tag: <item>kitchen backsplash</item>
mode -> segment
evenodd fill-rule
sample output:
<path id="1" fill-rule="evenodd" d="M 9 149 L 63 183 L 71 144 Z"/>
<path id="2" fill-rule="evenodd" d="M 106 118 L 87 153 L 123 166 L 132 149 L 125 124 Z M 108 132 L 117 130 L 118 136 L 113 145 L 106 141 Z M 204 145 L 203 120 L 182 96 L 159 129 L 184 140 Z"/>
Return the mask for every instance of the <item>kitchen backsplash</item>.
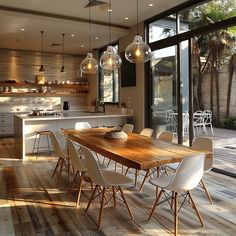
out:
<path id="1" fill-rule="evenodd" d="M 37 107 L 38 108 L 43 110 L 50 109 L 58 110 L 62 110 L 62 107 L 63 101 L 69 101 L 71 110 L 82 110 L 86 109 L 87 102 L 85 97 L 0 97 L 0 112 L 29 112 L 35 108 Z"/>

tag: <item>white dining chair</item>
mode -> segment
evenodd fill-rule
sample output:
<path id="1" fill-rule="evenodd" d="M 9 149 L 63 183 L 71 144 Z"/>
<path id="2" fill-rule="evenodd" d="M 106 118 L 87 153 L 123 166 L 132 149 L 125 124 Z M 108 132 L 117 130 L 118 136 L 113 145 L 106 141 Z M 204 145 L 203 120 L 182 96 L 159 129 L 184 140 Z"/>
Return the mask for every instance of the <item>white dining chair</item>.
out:
<path id="1" fill-rule="evenodd" d="M 91 127 L 90 123 L 86 122 L 76 122 L 75 125 L 75 129 L 78 130 L 82 129 L 91 128 Z"/>
<path id="2" fill-rule="evenodd" d="M 121 130 L 126 133 L 132 133 L 134 128 L 134 125 L 132 124 L 125 124 L 122 128 Z"/>
<path id="3" fill-rule="evenodd" d="M 122 189 L 121 187 L 131 185 L 133 181 L 129 178 L 126 176 L 116 172 L 112 171 L 106 171 L 108 170 L 101 171 L 98 164 L 95 159 L 90 150 L 84 147 L 80 147 L 85 157 L 86 164 L 89 176 L 93 183 L 96 185 L 92 193 L 85 211 L 85 214 L 87 214 L 91 203 L 96 197 L 100 197 L 100 208 L 98 221 L 97 226 L 99 230 L 100 228 L 104 205 L 108 204 L 113 198 L 114 204 L 115 207 L 117 198 L 124 203 L 128 211 L 129 215 L 131 219 L 134 219 L 133 215 L 129 207 L 126 199 Z M 112 189 L 112 193 L 108 192 L 109 187 L 110 188 Z M 121 198 L 116 197 L 118 192 Z M 112 197 L 108 197 L 106 196 L 111 196 Z"/>
<path id="4" fill-rule="evenodd" d="M 192 148 L 199 151 L 207 151 L 211 153 L 212 153 L 207 156 L 207 158 L 205 158 L 204 167 L 204 174 L 208 172 L 212 169 L 213 165 L 213 142 L 211 138 L 205 137 L 197 137 L 194 141 L 192 145 Z M 205 182 L 201 179 L 199 186 L 203 188 L 208 198 L 210 203 L 213 204 L 212 198 L 211 197 L 207 189 Z M 177 169 L 179 164 L 177 163 L 172 163 L 174 164 L 169 164 L 168 167 L 173 170 L 175 170 Z"/>
<path id="5" fill-rule="evenodd" d="M 58 168 L 59 168 L 59 171 L 57 183 L 57 187 L 58 187 L 62 171 L 65 169 L 67 170 L 68 177 L 68 181 L 69 181 L 70 169 L 70 162 L 67 153 L 61 149 L 59 142 L 54 132 L 50 131 L 50 137 L 52 145 L 53 150 L 55 155 L 58 159 L 56 166 L 53 172 L 52 177 L 53 178 Z"/>
<path id="6" fill-rule="evenodd" d="M 80 198 L 82 187 L 82 183 L 84 179 L 84 176 L 87 171 L 85 159 L 82 159 L 83 154 L 82 151 L 78 152 L 75 146 L 73 141 L 69 140 L 67 141 L 68 153 L 71 163 L 73 169 L 75 174 L 73 180 L 70 185 L 69 189 L 68 194 L 70 194 L 75 182 L 76 182 L 79 177 L 78 197 L 77 198 L 76 207 L 78 207 L 79 206 Z M 87 180 L 89 179 L 87 178 L 86 178 Z M 91 184 L 91 181 L 90 182 Z"/>
<path id="7" fill-rule="evenodd" d="M 174 137 L 174 133 L 168 131 L 164 131 L 162 132 L 157 136 L 157 140 L 159 140 L 165 142 L 172 143 L 172 141 Z M 141 191 L 145 182 L 148 177 L 152 177 L 150 176 L 153 175 L 157 172 L 157 176 L 161 175 L 160 174 L 160 170 L 161 171 L 160 167 L 157 167 L 157 169 L 155 168 L 149 169 L 147 170 L 143 180 L 139 189 L 139 191 Z M 167 174 L 165 166 L 162 168 L 164 172 L 165 173 Z"/>
<path id="8" fill-rule="evenodd" d="M 184 158 L 173 175 L 163 176 L 155 178 L 149 180 L 149 183 L 161 189 L 157 197 L 153 206 L 150 214 L 148 220 L 150 220 L 155 210 L 156 206 L 157 206 L 162 195 L 164 193 L 166 199 L 173 208 L 174 204 L 174 235 L 178 235 L 178 214 L 184 202 L 181 203 L 180 208 L 178 206 L 178 196 L 181 191 L 181 196 L 184 196 L 185 191 L 187 196 L 182 200 L 185 201 L 188 195 L 190 202 L 195 210 L 201 224 L 203 227 L 203 221 L 196 205 L 191 194 L 191 190 L 195 188 L 199 183 L 202 178 L 204 169 L 204 161 L 205 157 L 204 153 L 199 155 L 192 156 Z M 169 201 L 168 195 L 166 194 L 166 190 L 172 192 L 171 203 Z"/>
<path id="9" fill-rule="evenodd" d="M 148 137 L 152 137 L 153 131 L 153 129 L 149 128 L 145 128 L 140 132 L 140 136 L 141 135 Z"/>

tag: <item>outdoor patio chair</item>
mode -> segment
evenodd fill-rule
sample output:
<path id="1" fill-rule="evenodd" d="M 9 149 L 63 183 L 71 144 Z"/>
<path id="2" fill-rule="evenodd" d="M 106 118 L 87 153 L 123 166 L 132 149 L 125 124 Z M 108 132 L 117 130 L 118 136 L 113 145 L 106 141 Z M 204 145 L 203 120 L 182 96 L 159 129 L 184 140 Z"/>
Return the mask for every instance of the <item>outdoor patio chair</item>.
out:
<path id="1" fill-rule="evenodd" d="M 204 110 L 203 113 L 203 125 L 204 131 L 207 135 L 208 134 L 207 127 L 208 126 L 210 126 L 212 136 L 214 133 L 213 134 L 212 119 L 212 111 L 208 110 Z"/>
<path id="2" fill-rule="evenodd" d="M 193 125 L 194 137 L 196 133 L 196 132 L 200 133 L 198 132 L 202 133 L 204 132 L 203 113 L 202 111 L 196 111 L 195 113 L 194 111 L 193 118 Z"/>

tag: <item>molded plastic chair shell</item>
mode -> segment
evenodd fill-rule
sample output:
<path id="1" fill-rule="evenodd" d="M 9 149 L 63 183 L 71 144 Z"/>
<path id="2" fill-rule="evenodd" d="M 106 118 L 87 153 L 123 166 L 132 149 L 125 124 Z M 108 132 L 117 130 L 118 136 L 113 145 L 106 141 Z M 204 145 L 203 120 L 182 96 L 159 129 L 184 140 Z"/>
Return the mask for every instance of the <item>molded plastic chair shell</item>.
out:
<path id="1" fill-rule="evenodd" d="M 63 152 L 61 148 L 58 140 L 54 132 L 50 131 L 50 137 L 54 153 L 56 157 L 60 157 L 64 158 L 68 156 Z"/>
<path id="2" fill-rule="evenodd" d="M 153 131 L 153 129 L 149 128 L 145 128 L 140 132 L 140 136 L 141 135 L 149 137 L 152 137 Z"/>
<path id="3" fill-rule="evenodd" d="M 180 164 L 175 173 L 172 180 L 171 181 L 166 189 L 177 192 L 182 191 L 188 191 L 194 189 L 199 183 L 203 176 L 204 166 L 205 155 L 204 154 L 200 154 L 200 155 L 193 156 L 185 158 Z"/>
<path id="4" fill-rule="evenodd" d="M 195 139 L 193 143 L 192 148 L 196 150 L 203 150 L 211 152 L 213 152 L 213 144 L 212 139 L 205 137 L 199 137 Z M 209 157 L 205 159 L 204 168 L 204 172 L 210 171 L 212 169 L 213 163 L 213 154 Z"/>
<path id="5" fill-rule="evenodd" d="M 91 125 L 87 122 L 76 122 L 75 127 L 76 130 L 82 129 L 91 128 Z"/>
<path id="6" fill-rule="evenodd" d="M 134 128 L 134 125 L 132 124 L 126 124 L 122 127 L 122 131 L 126 133 L 132 133 Z"/>
<path id="7" fill-rule="evenodd" d="M 81 159 L 77 150 L 74 144 L 71 140 L 70 141 L 69 139 L 67 144 L 69 157 L 71 161 L 71 163 L 75 170 L 81 172 L 85 172 L 87 171 L 85 159 Z"/>
<path id="8" fill-rule="evenodd" d="M 161 132 L 157 138 L 158 140 L 171 143 L 173 139 L 174 135 L 174 133 L 168 131 L 164 131 L 162 132 Z"/>

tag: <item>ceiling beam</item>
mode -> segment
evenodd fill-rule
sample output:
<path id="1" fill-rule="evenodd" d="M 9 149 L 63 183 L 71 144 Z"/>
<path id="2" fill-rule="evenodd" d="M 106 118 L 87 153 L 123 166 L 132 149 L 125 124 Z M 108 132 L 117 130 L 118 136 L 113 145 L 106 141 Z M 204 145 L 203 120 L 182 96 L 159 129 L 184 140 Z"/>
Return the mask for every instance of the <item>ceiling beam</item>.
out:
<path id="1" fill-rule="evenodd" d="M 3 11 L 7 11 L 16 13 L 20 13 L 24 14 L 40 16 L 45 17 L 55 18 L 58 19 L 72 21 L 78 22 L 89 23 L 89 21 L 90 20 L 86 19 L 75 17 L 64 15 L 59 14 L 51 13 L 44 12 L 31 10 L 18 8 L 11 7 L 5 6 L 0 5 L 0 10 Z M 110 26 L 108 22 L 104 22 L 93 20 L 91 20 L 91 24 L 106 26 Z M 129 27 L 121 25 L 111 23 L 110 25 L 114 28 L 125 29 L 125 30 L 130 29 Z"/>

